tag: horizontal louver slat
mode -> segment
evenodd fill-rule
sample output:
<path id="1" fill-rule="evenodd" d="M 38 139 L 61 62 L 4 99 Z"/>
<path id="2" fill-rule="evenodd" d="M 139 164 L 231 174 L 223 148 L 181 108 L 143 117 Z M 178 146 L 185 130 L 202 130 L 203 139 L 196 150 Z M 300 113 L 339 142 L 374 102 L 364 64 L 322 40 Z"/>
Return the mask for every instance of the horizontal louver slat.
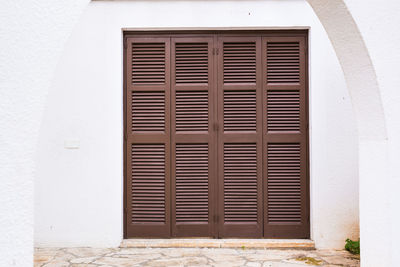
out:
<path id="1" fill-rule="evenodd" d="M 300 131 L 300 95 L 299 91 L 267 91 L 267 131 Z"/>
<path id="2" fill-rule="evenodd" d="M 176 91 L 176 131 L 208 131 L 208 91 Z"/>
<path id="3" fill-rule="evenodd" d="M 132 196 L 131 201 L 132 223 L 165 223 L 165 144 L 132 144 L 131 149 L 131 173 L 132 181 L 131 188 Z"/>
<path id="4" fill-rule="evenodd" d="M 176 144 L 176 151 L 176 222 L 179 223 L 207 223 L 209 215 L 208 210 L 209 203 L 208 196 L 208 144 Z"/>
<path id="5" fill-rule="evenodd" d="M 250 91 L 224 91 L 224 131 L 256 131 L 256 93 L 255 89 Z"/>
<path id="6" fill-rule="evenodd" d="M 278 83 L 286 83 L 291 84 L 300 82 L 300 47 L 299 42 L 267 42 L 267 83 L 271 84 Z"/>
<path id="7" fill-rule="evenodd" d="M 131 61 L 132 67 L 132 83 L 137 85 L 164 84 L 165 82 L 165 68 L 166 70 L 165 61 L 165 43 L 132 43 L 132 57 Z"/>
<path id="8" fill-rule="evenodd" d="M 146 92 L 132 91 L 131 107 L 132 129 L 133 132 L 140 131 L 165 131 L 165 92 Z"/>
<path id="9" fill-rule="evenodd" d="M 224 221 L 227 223 L 257 223 L 257 157 L 257 149 L 256 144 L 249 143 L 243 144 L 230 143 L 228 144 L 224 144 L 224 194 Z"/>
<path id="10" fill-rule="evenodd" d="M 224 84 L 256 84 L 256 42 L 224 42 L 223 47 L 223 76 Z"/>
<path id="11" fill-rule="evenodd" d="M 301 223 L 301 177 L 300 143 L 269 143 L 267 146 L 267 170 L 268 174 L 267 183 L 268 213 L 268 223 Z"/>
<path id="12" fill-rule="evenodd" d="M 175 72 L 176 84 L 208 84 L 208 43 L 177 43 L 175 49 Z"/>

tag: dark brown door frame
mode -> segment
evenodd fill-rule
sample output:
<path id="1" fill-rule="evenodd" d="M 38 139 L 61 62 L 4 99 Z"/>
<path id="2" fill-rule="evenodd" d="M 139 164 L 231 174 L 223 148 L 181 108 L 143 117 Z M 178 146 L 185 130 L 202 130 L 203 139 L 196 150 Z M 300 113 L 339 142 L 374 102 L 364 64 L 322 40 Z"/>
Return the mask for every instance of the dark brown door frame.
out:
<path id="1" fill-rule="evenodd" d="M 124 159 L 123 174 L 124 178 L 123 205 L 123 220 L 124 238 L 127 238 L 127 220 L 128 180 L 127 176 L 128 168 L 128 156 L 127 146 L 128 136 L 127 132 L 128 114 L 127 110 L 128 106 L 127 97 L 128 86 L 127 79 L 128 75 L 127 60 L 127 38 L 137 37 L 141 38 L 146 37 L 151 38 L 156 37 L 158 38 L 164 36 L 167 38 L 188 38 L 213 37 L 215 46 L 217 44 L 217 37 L 236 37 L 250 36 L 266 38 L 272 37 L 303 37 L 305 50 L 305 66 L 304 70 L 305 80 L 305 97 L 304 99 L 306 107 L 305 113 L 306 115 L 306 150 L 305 152 L 306 166 L 305 170 L 306 174 L 306 185 L 304 189 L 306 192 L 306 211 L 307 228 L 303 238 L 310 238 L 310 198 L 309 145 L 309 131 L 308 127 L 309 113 L 309 98 L 308 59 L 308 30 L 158 30 L 134 31 L 128 30 L 123 32 L 123 101 L 124 105 L 123 110 L 124 139 L 123 146 Z M 216 68 L 218 63 L 216 56 L 212 64 Z M 217 232 L 218 223 L 215 223 L 214 231 Z M 263 213 L 265 213 L 266 206 L 264 200 L 264 209 Z M 166 158 L 171 156 L 171 153 L 167 153 Z M 170 208 L 173 200 L 170 199 Z M 264 174 L 266 167 L 263 167 Z M 218 238 L 217 234 L 213 237 Z M 166 219 L 170 221 L 171 217 Z M 166 78 L 171 81 L 170 77 Z M 169 71 L 169 76 L 172 74 Z M 213 109 L 216 110 L 216 105 Z M 261 150 L 265 153 L 264 149 Z M 170 223 L 167 224 L 171 227 Z"/>

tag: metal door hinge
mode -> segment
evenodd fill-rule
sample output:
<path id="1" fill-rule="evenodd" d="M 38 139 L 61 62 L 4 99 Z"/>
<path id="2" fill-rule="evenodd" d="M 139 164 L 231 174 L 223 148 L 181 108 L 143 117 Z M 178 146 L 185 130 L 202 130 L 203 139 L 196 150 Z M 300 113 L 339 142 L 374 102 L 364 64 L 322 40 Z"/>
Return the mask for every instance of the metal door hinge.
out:
<path id="1" fill-rule="evenodd" d="M 219 53 L 219 49 L 217 48 L 213 48 L 212 51 L 213 56 L 214 55 L 218 55 Z"/>
<path id="2" fill-rule="evenodd" d="M 219 131 L 219 124 L 215 122 L 213 125 L 214 132 L 215 131 Z"/>

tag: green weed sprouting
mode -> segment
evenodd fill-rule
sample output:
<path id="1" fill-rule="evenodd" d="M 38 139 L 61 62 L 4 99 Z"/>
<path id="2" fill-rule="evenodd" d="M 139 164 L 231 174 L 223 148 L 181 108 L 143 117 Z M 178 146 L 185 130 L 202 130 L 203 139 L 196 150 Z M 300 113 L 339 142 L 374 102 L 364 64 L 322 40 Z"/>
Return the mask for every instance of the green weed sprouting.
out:
<path id="1" fill-rule="evenodd" d="M 356 241 L 353 241 L 349 239 L 346 239 L 345 249 L 349 251 L 350 253 L 359 255 L 360 253 L 360 240 Z"/>

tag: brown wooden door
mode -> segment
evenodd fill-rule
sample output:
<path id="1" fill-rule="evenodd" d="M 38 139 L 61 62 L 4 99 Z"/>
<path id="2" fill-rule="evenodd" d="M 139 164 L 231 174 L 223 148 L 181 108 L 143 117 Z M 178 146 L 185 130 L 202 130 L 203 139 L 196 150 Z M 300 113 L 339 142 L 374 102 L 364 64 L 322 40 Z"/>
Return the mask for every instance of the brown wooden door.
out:
<path id="1" fill-rule="evenodd" d="M 171 64 L 172 68 L 171 113 L 171 169 L 172 177 L 171 184 L 172 206 L 172 236 L 177 237 L 187 236 L 206 237 L 215 236 L 214 225 L 216 177 L 216 151 L 215 146 L 216 134 L 213 128 L 215 121 L 215 114 L 213 101 L 215 97 L 215 91 L 213 60 L 213 37 L 208 37 L 172 38 L 172 57 Z"/>
<path id="2" fill-rule="evenodd" d="M 129 34 L 125 37 L 125 215 L 125 237 L 200 237 L 309 238 L 307 90 L 306 32 L 271 32 L 229 32 L 175 33 L 155 35 Z"/>
<path id="3" fill-rule="evenodd" d="M 219 210 L 218 208 L 219 237 L 262 237 L 263 232 L 262 219 L 262 112 L 261 94 L 262 90 L 261 77 L 261 37 L 219 37 L 218 42 L 218 117 L 219 126 L 218 137 L 218 174 L 219 179 L 218 198 Z"/>
<path id="4" fill-rule="evenodd" d="M 170 237 L 170 231 L 170 109 L 170 38 L 128 38 L 126 52 L 126 102 L 126 130 L 125 134 L 126 154 L 126 206 L 126 234 L 130 237 Z"/>
<path id="5" fill-rule="evenodd" d="M 264 189 L 265 194 L 264 213 L 264 236 L 268 238 L 307 238 L 309 234 L 308 173 L 308 131 L 307 108 L 306 50 L 305 37 L 264 37 L 262 50 L 263 80 L 263 121 Z"/>

